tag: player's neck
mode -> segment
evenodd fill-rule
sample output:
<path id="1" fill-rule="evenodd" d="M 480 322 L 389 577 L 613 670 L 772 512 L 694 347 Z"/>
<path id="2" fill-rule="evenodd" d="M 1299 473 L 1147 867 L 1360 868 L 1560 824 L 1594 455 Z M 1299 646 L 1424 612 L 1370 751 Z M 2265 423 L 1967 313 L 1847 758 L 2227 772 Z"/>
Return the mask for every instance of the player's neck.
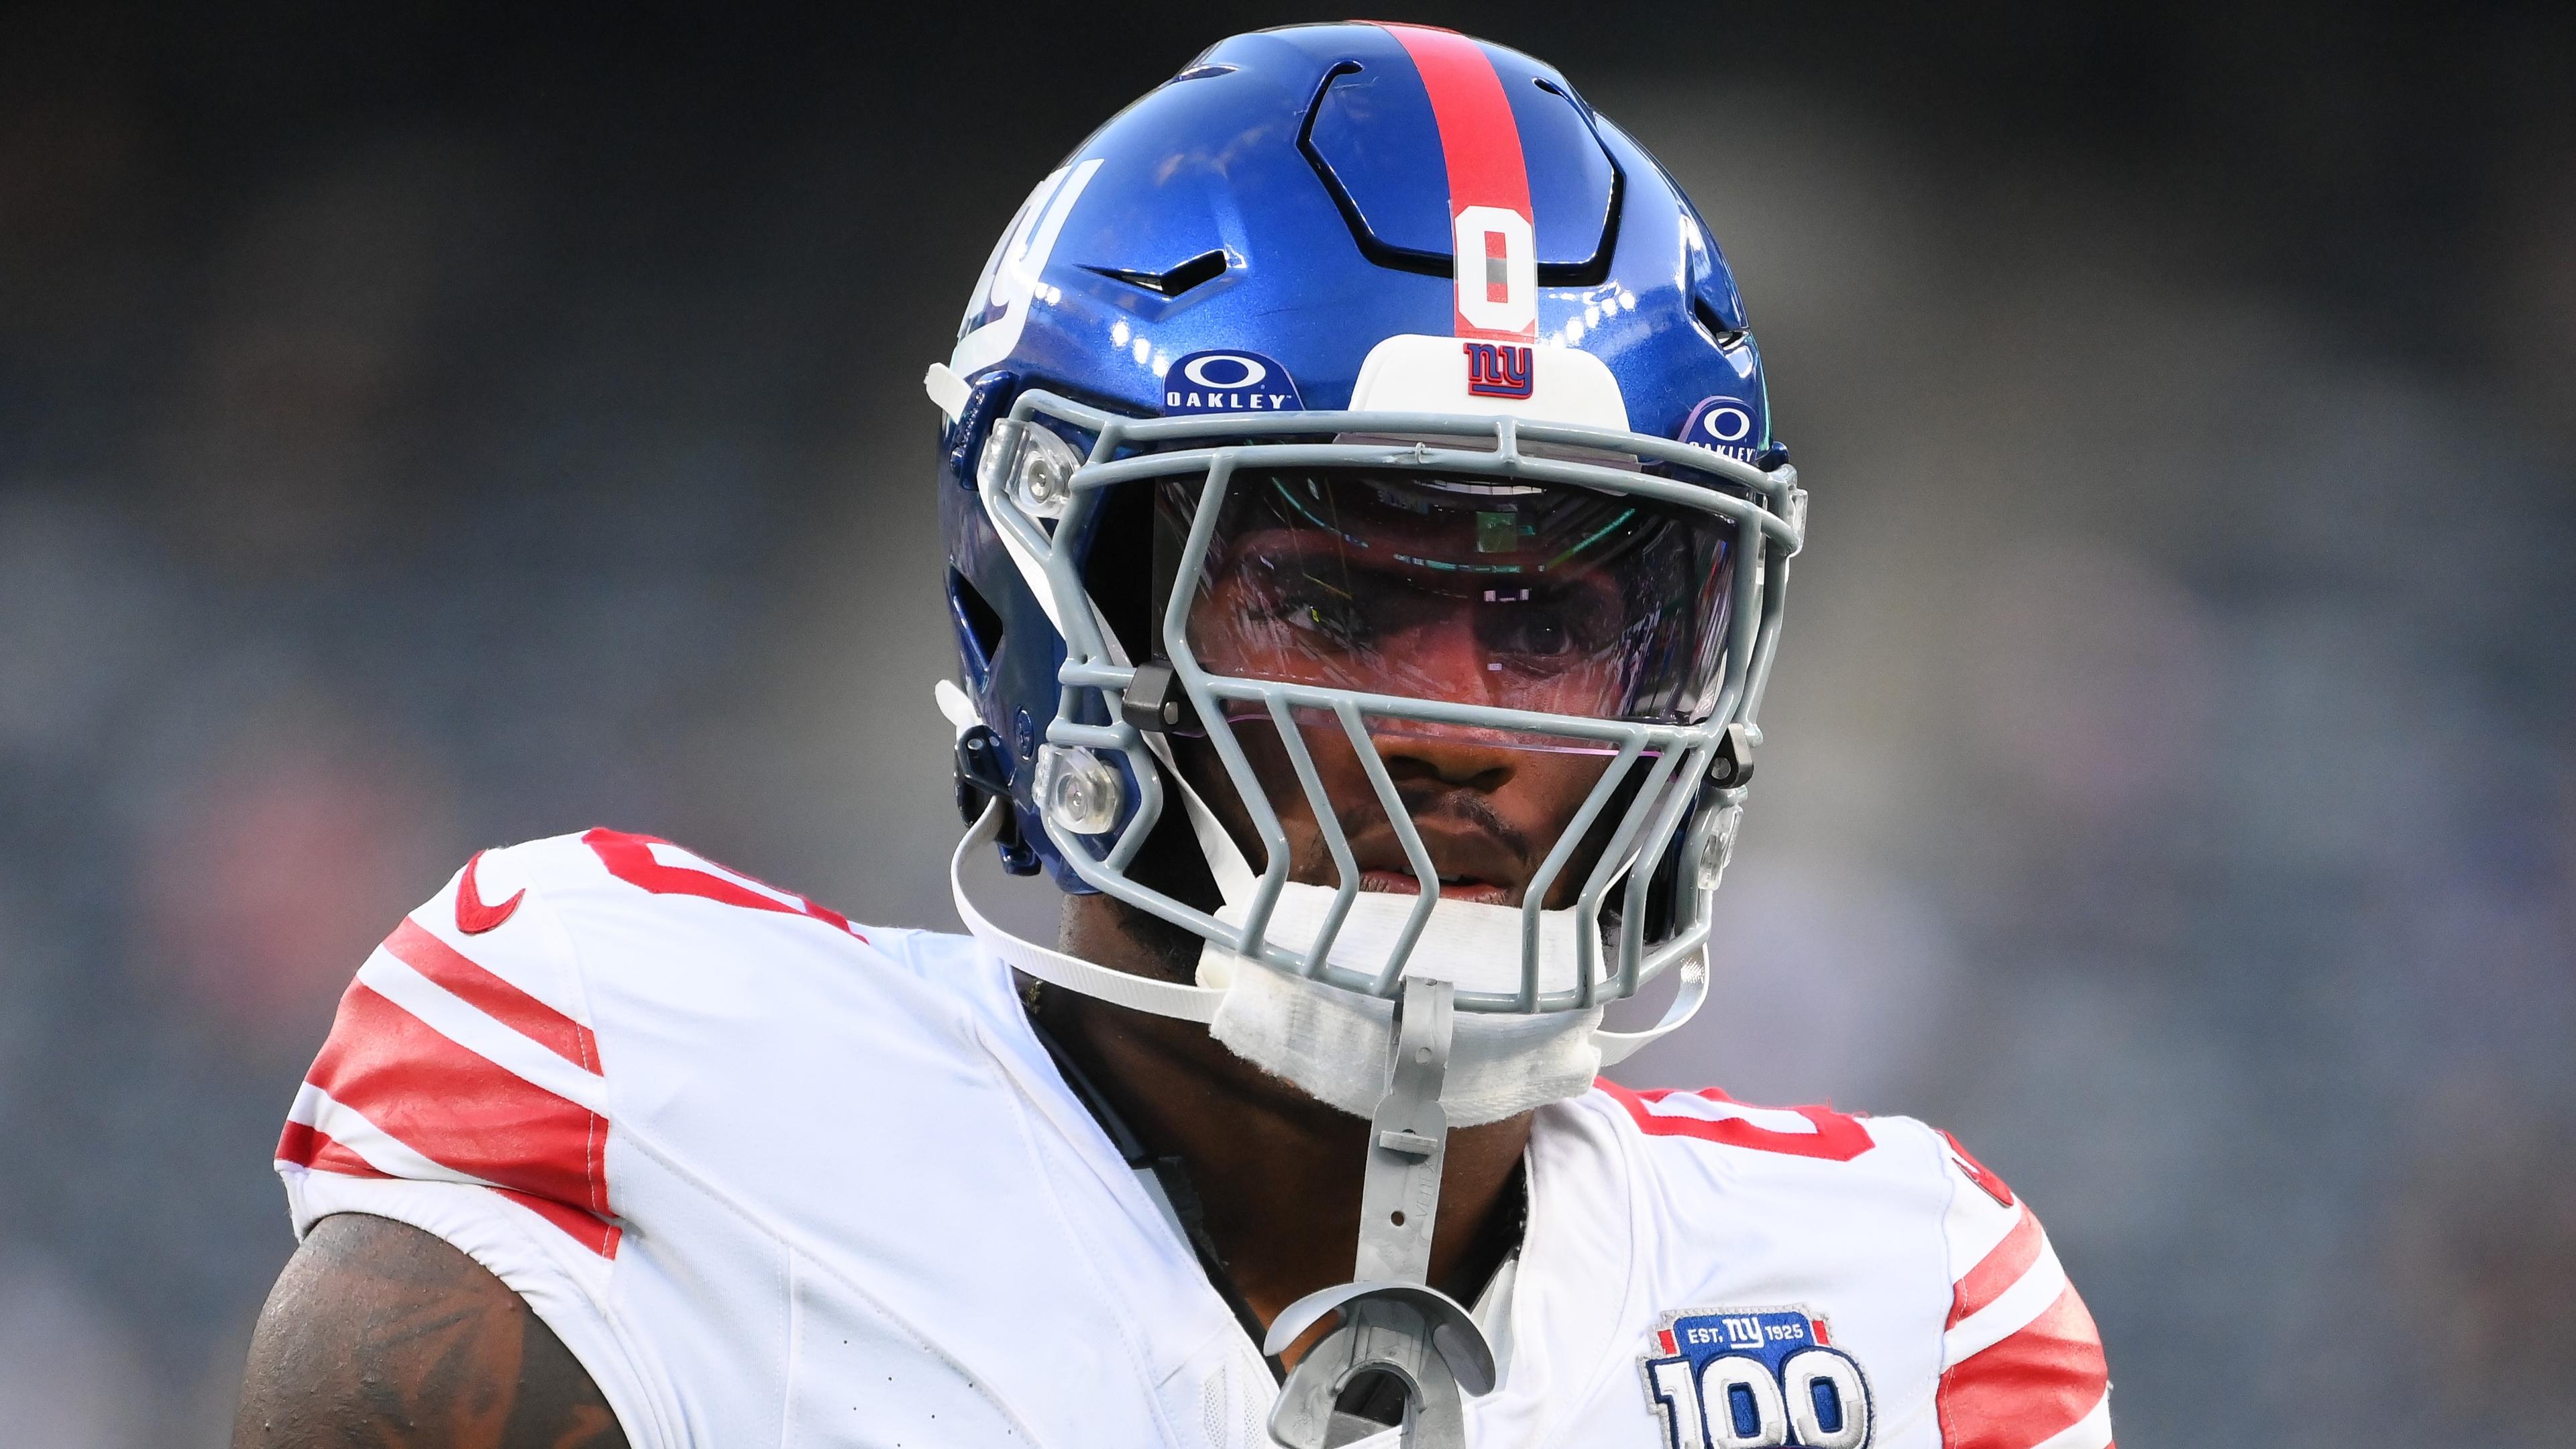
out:
<path id="1" fill-rule="evenodd" d="M 1198 1025 L 1142 1014 L 1059 991 L 1043 997 L 1042 1020 L 1151 1151 L 1181 1157 L 1233 1282 L 1264 1324 L 1303 1294 L 1350 1280 L 1354 1264 L 1367 1139 L 1366 1122 L 1323 1105 L 1231 1054 Z M 1519 1199 L 1510 1189 L 1531 1129 L 1528 1115 L 1450 1133 L 1430 1272 L 1434 1284 L 1475 1290 L 1519 1241 Z M 1067 902 L 1065 948 L 1099 964 L 1156 975 L 1169 975 L 1169 953 L 1138 932 L 1129 913 L 1096 896 Z"/>

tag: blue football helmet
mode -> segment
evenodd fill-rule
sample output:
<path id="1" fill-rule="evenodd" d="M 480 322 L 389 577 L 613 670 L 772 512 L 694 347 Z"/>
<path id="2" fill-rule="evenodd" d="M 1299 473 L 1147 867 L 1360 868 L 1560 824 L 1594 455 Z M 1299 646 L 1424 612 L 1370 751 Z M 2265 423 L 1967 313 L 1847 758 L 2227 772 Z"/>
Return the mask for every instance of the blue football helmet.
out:
<path id="1" fill-rule="evenodd" d="M 1733 845 L 1806 497 L 1771 432 L 1760 361 L 1733 279 L 1703 220 L 1669 175 L 1547 65 L 1444 30 L 1358 23 L 1265 31 L 1224 41 L 1101 128 L 1031 192 L 977 279 L 952 357 L 924 379 L 945 420 L 939 493 L 963 688 L 943 683 L 971 849 L 995 842 L 1007 869 L 1113 897 L 1204 942 L 1195 985 L 1115 970 L 1008 936 L 977 912 L 951 864 L 959 912 L 999 958 L 1047 983 L 1198 1022 L 1242 1057 L 1373 1123 L 1354 1281 L 1292 1304 L 1268 1329 L 1274 1353 L 1330 1313 L 1343 1324 L 1285 1382 L 1270 1428 L 1295 1449 L 1346 1441 L 1340 1397 L 1365 1374 L 1401 1380 L 1411 1449 L 1464 1445 L 1460 1398 L 1491 1387 L 1496 1363 L 1471 1314 L 1425 1281 L 1446 1131 L 1582 1091 L 1599 1068 L 1686 1021 L 1706 995 L 1710 899 Z M 1422 788 L 1422 762 L 1505 752 L 1564 788 L 1558 838 L 1490 848 L 1499 815 L 1460 832 Z M 1600 1031 L 1601 1007 L 1671 969 L 1681 984 L 1659 1025 L 1633 1034 Z"/>
<path id="2" fill-rule="evenodd" d="M 1369 742 L 1409 730 L 1464 731 L 1605 757 L 1593 794 L 1526 890 L 1518 983 L 1457 992 L 1461 1012 L 1547 1013 L 1594 1006 L 1683 964 L 1683 1011 L 1701 995 L 1709 897 L 1731 849 L 1806 497 L 1771 430 L 1759 352 L 1730 271 L 1700 214 L 1665 170 L 1549 66 L 1501 47 L 1418 26 L 1342 23 L 1259 32 L 1225 40 L 1102 127 L 1033 190 L 984 265 L 951 358 L 925 380 L 944 416 L 939 496 L 962 678 L 960 803 L 999 799 L 989 830 L 1014 873 L 1046 872 L 1067 892 L 1105 891 L 1245 959 L 1391 1000 L 1441 891 L 1405 811 L 1389 811 L 1421 890 L 1363 952 L 1341 939 L 1362 886 L 1326 801 L 1313 800 L 1342 876 L 1331 896 L 1284 930 L 1278 902 L 1290 866 L 1276 813 L 1246 761 L 1238 731 L 1276 728 L 1312 789 L 1311 738 L 1345 735 L 1384 801 L 1398 798 Z M 1374 653 L 1337 626 L 1368 610 L 1278 555 L 1354 557 L 1371 529 L 1412 578 L 1373 577 L 1371 597 L 1444 586 L 1507 623 L 1481 698 L 1408 676 L 1395 635 L 1376 627 Z M 1215 908 L 1132 869 L 1179 792 L 1227 900 Z M 1245 863 L 1171 765 L 1172 734 L 1204 735 L 1268 856 Z M 1582 868 L 1570 976 L 1542 980 L 1542 903 L 1563 871 Z M 1597 598 L 1518 614 L 1570 575 L 1590 577 Z M 1160 1010 L 1178 999 L 1140 987 L 1119 999 Z"/>

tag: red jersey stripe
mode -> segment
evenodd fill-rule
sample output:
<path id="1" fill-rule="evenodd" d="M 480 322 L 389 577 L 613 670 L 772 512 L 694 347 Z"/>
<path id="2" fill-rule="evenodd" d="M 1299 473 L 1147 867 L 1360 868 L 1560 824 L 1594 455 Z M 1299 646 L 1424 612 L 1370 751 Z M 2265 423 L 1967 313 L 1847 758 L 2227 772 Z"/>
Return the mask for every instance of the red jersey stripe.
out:
<path id="1" fill-rule="evenodd" d="M 582 1210 L 542 1196 L 506 1188 L 497 1188 L 497 1192 L 544 1218 L 586 1248 L 604 1258 L 615 1259 L 623 1230 L 616 1224 Z"/>
<path id="2" fill-rule="evenodd" d="M 603 1153 L 609 1123 L 585 1107 L 546 1091 L 446 1037 L 363 984 L 354 984 L 343 997 L 335 1025 L 307 1080 L 414 1151 L 458 1172 L 608 1216 Z"/>
<path id="3" fill-rule="evenodd" d="M 1527 222 L 1533 217 L 1527 168 L 1514 116 L 1495 67 L 1476 42 L 1453 31 L 1407 24 L 1381 23 L 1407 52 L 1421 77 L 1432 108 L 1442 148 L 1452 221 L 1467 207 L 1487 206 L 1510 210 Z M 1483 257 L 1456 256 L 1452 265 L 1461 279 L 1472 275 L 1491 297 L 1496 295 L 1482 268 Z M 1457 335 L 1535 338 L 1535 325 L 1505 335 L 1474 326 L 1462 313 L 1455 318 Z"/>
<path id="4" fill-rule="evenodd" d="M 349 1176 L 384 1178 L 390 1175 L 376 1168 L 357 1153 L 310 1125 L 289 1120 L 283 1130 L 276 1154 L 276 1160 L 307 1168 Z"/>
<path id="5" fill-rule="evenodd" d="M 2108 1389 L 2106 1361 L 2094 1322 L 2071 1285 L 2033 1323 L 1944 1372 L 1936 1400 L 1944 1449 L 2028 1449 L 2080 1422 L 2100 1403 Z"/>
<path id="6" fill-rule="evenodd" d="M 384 1179 L 392 1177 L 352 1150 L 309 1124 L 291 1121 L 286 1124 L 276 1155 L 278 1161 L 343 1176 Z M 505 1188 L 490 1189 L 532 1211 L 601 1257 L 615 1258 L 623 1229 L 586 1211 L 529 1193 Z"/>
<path id="7" fill-rule="evenodd" d="M 509 1027 L 596 1076 L 601 1070 L 595 1036 L 586 1026 L 532 996 L 461 953 L 407 917 L 383 943 L 386 950 L 432 982 Z"/>
<path id="8" fill-rule="evenodd" d="M 2045 1234 L 2036 1218 L 2024 1209 L 2006 1236 L 1957 1283 L 1947 1326 L 1954 1327 L 1971 1314 L 1983 1308 L 2020 1280 L 2036 1261 L 2045 1245 Z"/>

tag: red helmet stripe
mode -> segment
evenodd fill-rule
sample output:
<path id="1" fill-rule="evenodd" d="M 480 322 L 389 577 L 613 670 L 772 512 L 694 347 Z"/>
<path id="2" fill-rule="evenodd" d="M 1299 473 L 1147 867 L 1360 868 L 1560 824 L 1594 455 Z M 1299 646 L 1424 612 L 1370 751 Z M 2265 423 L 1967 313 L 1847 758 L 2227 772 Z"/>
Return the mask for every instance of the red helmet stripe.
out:
<path id="1" fill-rule="evenodd" d="M 1447 30 L 1406 24 L 1382 23 L 1416 65 L 1433 109 L 1443 153 L 1452 222 L 1469 207 L 1492 207 L 1516 213 L 1526 228 L 1533 222 L 1528 176 L 1516 122 L 1497 71 L 1480 46 L 1466 36 Z M 1453 263 L 1459 287 L 1474 287 L 1481 298 L 1501 302 L 1507 298 L 1502 255 L 1506 239 L 1489 231 L 1472 256 L 1462 252 Z M 1504 332 L 1472 324 L 1462 309 L 1455 317 L 1456 335 L 1530 340 L 1536 337 L 1534 310 L 1528 325 Z"/>

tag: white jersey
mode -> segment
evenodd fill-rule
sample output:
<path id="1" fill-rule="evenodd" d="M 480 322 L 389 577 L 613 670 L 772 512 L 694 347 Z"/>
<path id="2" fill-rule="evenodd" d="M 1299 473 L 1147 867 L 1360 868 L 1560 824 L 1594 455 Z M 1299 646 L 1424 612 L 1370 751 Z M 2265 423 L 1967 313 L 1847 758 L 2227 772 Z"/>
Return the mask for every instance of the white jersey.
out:
<path id="1" fill-rule="evenodd" d="M 870 928 L 649 837 L 598 830 L 481 854 L 364 962 L 292 1111 L 278 1154 L 298 1234 L 332 1212 L 366 1212 L 418 1226 L 461 1248 L 521 1294 L 592 1374 L 636 1449 L 720 1446 L 1264 1446 L 1276 1379 L 1185 1243 L 1057 1071 L 1024 1017 L 1009 974 L 962 936 Z M 1718 1093 L 1634 1093 L 1607 1083 L 1535 1116 L 1523 1251 L 1480 1306 L 1501 1358 L 1499 1385 L 1465 1409 L 1471 1444 L 1582 1449 L 2102 1449 L 2111 1443 L 2104 1362 L 2092 1323 L 2028 1209 L 1942 1134 L 1909 1119 L 1740 1106 Z"/>

